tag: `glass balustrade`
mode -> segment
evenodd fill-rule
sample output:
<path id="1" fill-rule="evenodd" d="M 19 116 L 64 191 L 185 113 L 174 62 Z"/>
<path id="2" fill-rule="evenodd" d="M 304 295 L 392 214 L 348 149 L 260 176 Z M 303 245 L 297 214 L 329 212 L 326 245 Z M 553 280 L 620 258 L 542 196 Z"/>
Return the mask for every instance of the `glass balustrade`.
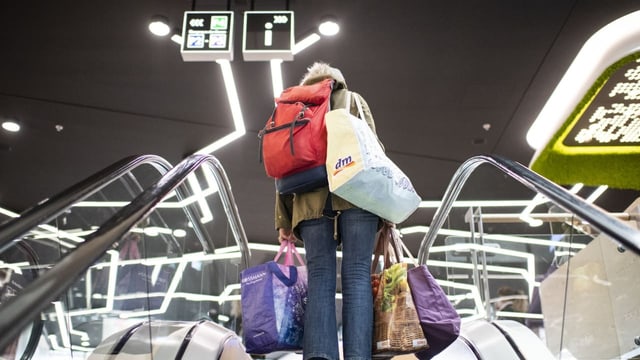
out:
<path id="1" fill-rule="evenodd" d="M 640 275 L 637 253 L 622 248 L 589 223 L 532 190 L 523 198 L 522 184 L 494 168 L 482 167 L 465 183 L 428 252 L 427 263 L 466 324 L 476 319 L 509 319 L 522 323 L 541 339 L 558 359 L 631 358 L 638 355 L 634 324 L 640 308 L 640 286 L 633 281 Z M 151 212 L 120 239 L 85 272 L 4 350 L 4 359 L 23 358 L 33 351 L 33 358 L 89 358 L 92 351 L 109 336 L 146 321 L 165 320 L 195 321 L 207 318 L 241 334 L 239 272 L 248 265 L 255 265 L 273 259 L 277 245 L 250 244 L 254 256 L 247 260 L 239 241 L 238 220 L 230 216 L 228 196 L 220 188 L 207 162 L 188 177 L 183 185 L 160 201 Z M 1 301 L 20 294 L 20 290 L 86 240 L 107 220 L 159 177 L 157 171 L 138 176 L 128 175 L 71 207 L 53 220 L 36 228 L 0 254 L 0 279 L 5 287 Z M 409 255 L 404 261 L 417 262 L 431 218 L 440 204 L 436 201 L 422 208 L 404 224 L 399 225 Z M 637 227 L 639 206 L 632 196 L 624 204 L 607 202 L 607 193 L 596 197 L 597 187 L 567 188 L 571 192 L 607 210 L 612 216 Z M 492 199 L 472 198 L 479 188 L 491 188 Z"/>
<path id="2" fill-rule="evenodd" d="M 531 191 L 530 196 L 513 200 L 512 190 L 522 185 L 492 167 L 487 167 L 470 176 L 461 191 L 428 254 L 427 264 L 455 305 L 464 323 L 479 319 L 508 319 L 522 323 L 537 335 L 558 359 L 627 359 L 639 355 L 638 334 L 636 323 L 640 307 L 640 287 L 636 280 L 640 274 L 640 259 L 633 251 L 626 251 L 584 219 L 563 209 L 545 197 Z M 599 188 L 574 186 L 566 189 L 599 206 L 611 206 L 607 211 L 610 216 L 620 219 L 620 226 L 638 226 L 640 201 L 634 199 L 637 192 L 621 192 L 630 196 L 621 202 L 613 203 L 607 199 L 617 190 L 609 190 L 598 197 Z M 419 225 L 402 226 L 403 240 L 415 255 L 428 227 Z M 472 198 L 468 195 L 490 185 L 504 191 L 492 190 L 493 199 Z M 420 209 L 421 213 L 428 213 L 430 209 Z"/>
<path id="3" fill-rule="evenodd" d="M 48 221 L 39 224 L 5 247 L 0 253 L 0 272 L 3 272 L 4 280 L 0 305 L 11 297 L 18 296 L 23 288 L 78 246 L 119 208 L 127 204 L 153 182 L 158 180 L 162 175 L 154 165 L 143 163 L 134 167 L 109 183 L 75 202 L 72 206 L 66 208 Z M 50 309 L 43 317 L 43 332 L 35 341 L 43 343 L 48 342 L 51 348 L 60 348 L 59 344 L 68 344 L 68 341 L 61 341 L 57 335 L 60 331 L 64 318 L 60 318 L 61 305 L 68 303 L 73 304 L 80 301 L 77 291 L 71 291 L 66 299 L 52 304 Z M 14 357 L 9 353 L 16 353 L 19 359 L 28 346 L 32 331 L 28 328 L 16 342 L 13 349 L 5 351 L 5 358 Z M 3 213 L 7 222 L 20 215 L 6 210 Z"/>
<path id="4" fill-rule="evenodd" d="M 208 319 L 239 332 L 239 273 L 244 264 L 236 236 L 227 216 L 228 205 L 224 203 L 210 164 L 206 163 L 188 177 L 183 185 L 160 201 L 152 212 L 135 226 L 85 272 L 55 301 L 42 312 L 42 320 L 27 328 L 4 352 L 4 359 L 21 358 L 30 344 L 34 359 L 71 358 L 88 358 L 93 350 L 107 337 L 128 327 L 145 321 L 158 320 L 177 320 L 190 321 Z M 142 169 L 137 169 L 136 174 L 129 174 L 93 195 L 78 202 L 52 221 L 30 232 L 0 254 L 0 270 L 16 284 L 7 296 L 20 296 L 20 287 L 27 285 L 34 277 L 50 268 L 93 234 L 107 220 L 160 177 L 159 172 L 139 174 Z M 29 262 L 20 244 L 28 244 L 38 259 L 35 265 Z M 30 269 L 37 269 L 32 277 Z M 35 344 L 28 342 L 35 337 Z M 39 325 L 43 329 L 37 333 Z"/>

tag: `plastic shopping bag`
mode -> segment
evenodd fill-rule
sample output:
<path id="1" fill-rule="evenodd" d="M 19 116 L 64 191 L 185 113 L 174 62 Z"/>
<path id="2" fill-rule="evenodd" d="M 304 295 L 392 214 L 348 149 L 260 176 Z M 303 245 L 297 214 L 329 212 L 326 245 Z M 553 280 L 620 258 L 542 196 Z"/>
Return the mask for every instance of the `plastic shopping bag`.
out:
<path id="1" fill-rule="evenodd" d="M 251 354 L 264 354 L 276 351 L 293 350 L 302 350 L 304 323 L 304 313 L 307 297 L 307 275 L 306 268 L 293 243 L 283 242 L 275 260 L 241 271 L 241 304 L 243 316 L 243 339 L 247 352 Z M 284 264 L 277 263 L 278 259 L 285 249 L 286 253 Z M 297 257 L 300 266 L 294 266 L 293 255 Z"/>

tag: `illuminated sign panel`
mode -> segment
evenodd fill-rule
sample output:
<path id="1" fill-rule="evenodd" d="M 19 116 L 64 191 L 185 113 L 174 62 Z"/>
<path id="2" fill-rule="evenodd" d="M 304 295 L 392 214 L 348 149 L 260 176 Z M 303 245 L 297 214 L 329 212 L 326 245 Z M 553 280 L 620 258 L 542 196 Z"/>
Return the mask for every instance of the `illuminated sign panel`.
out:
<path id="1" fill-rule="evenodd" d="M 184 13 L 181 52 L 182 57 L 184 61 L 200 61 L 233 60 L 233 12 L 227 11 L 210 12 L 200 11 L 188 11 Z"/>
<path id="2" fill-rule="evenodd" d="M 527 142 L 536 150 L 530 163 L 531 169 L 557 183 L 568 185 L 579 183 L 590 186 L 607 185 L 614 188 L 640 190 L 640 11 L 635 11 L 611 22 L 596 32 L 585 42 L 527 133 Z"/>
<path id="3" fill-rule="evenodd" d="M 640 59 L 636 59 L 621 66 L 616 70 L 598 92 L 581 115 L 577 119 L 563 141 L 563 145 L 568 146 L 640 146 Z"/>
<path id="4" fill-rule="evenodd" d="M 593 84 L 573 111 L 549 142 L 532 161 L 531 169 L 559 184 L 570 184 L 581 183 L 594 186 L 605 185 L 616 188 L 640 190 L 640 52 L 635 52 L 617 61 L 605 69 Z"/>
<path id="5" fill-rule="evenodd" d="M 244 15 L 243 48 L 243 57 L 245 61 L 266 61 L 274 59 L 281 59 L 287 61 L 293 60 L 293 55 L 292 51 L 294 43 L 294 15 L 292 11 L 246 11 Z"/>

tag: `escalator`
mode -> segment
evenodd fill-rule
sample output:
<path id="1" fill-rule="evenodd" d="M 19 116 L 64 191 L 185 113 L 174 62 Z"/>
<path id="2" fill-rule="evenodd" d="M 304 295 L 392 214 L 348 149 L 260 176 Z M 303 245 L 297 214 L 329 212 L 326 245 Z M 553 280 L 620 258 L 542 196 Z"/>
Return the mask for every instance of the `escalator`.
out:
<path id="1" fill-rule="evenodd" d="M 137 175 L 122 163 L 89 179 L 58 196 L 25 212 L 20 218 L 0 226 L 0 270 L 11 266 L 35 272 L 16 296 L 0 303 L 0 347 L 16 353 L 5 358 L 109 358 L 116 353 L 155 354 L 171 341 L 174 359 L 182 347 L 185 358 L 204 351 L 223 356 L 218 347 L 197 349 L 203 334 L 231 339 L 230 350 L 242 331 L 238 272 L 249 265 L 250 249 L 269 252 L 278 250 L 247 242 L 224 169 L 213 156 L 195 155 L 172 167 L 154 157 L 151 174 Z M 463 319 L 460 339 L 435 358 L 440 359 L 504 359 L 587 358 L 575 348 L 579 345 L 591 350 L 595 341 L 576 331 L 583 328 L 597 334 L 586 314 L 578 318 L 574 313 L 582 290 L 596 279 L 612 288 L 618 279 L 603 272 L 585 273 L 583 256 L 595 253 L 603 263 L 625 264 L 629 273 L 635 275 L 640 233 L 623 223 L 637 221 L 637 205 L 631 205 L 625 213 L 610 215 L 516 163 L 497 157 L 476 157 L 463 164 L 450 185 L 429 226 L 409 226 L 400 229 L 411 253 L 417 254 L 417 263 L 427 263 Z M 550 228 L 560 227 L 562 231 L 531 231 L 526 224 L 509 222 L 503 208 L 498 212 L 479 201 L 457 207 L 472 172 L 480 165 L 489 163 L 502 181 L 506 177 L 530 189 L 539 206 L 554 207 L 555 213 L 543 218 Z M 638 345 L 633 345 L 632 321 L 625 321 L 639 305 L 636 289 L 627 284 L 627 294 L 601 291 L 611 299 L 605 305 L 610 309 L 626 309 L 627 313 L 608 310 L 609 327 L 621 330 L 610 332 L 617 345 L 606 352 L 606 358 L 633 358 Z M 497 292 L 506 285 L 522 291 L 506 300 L 542 301 L 542 311 L 507 310 L 496 306 L 502 299 Z M 23 243 L 33 248 L 37 263 L 5 257 Z M 273 354 L 264 358 L 299 358 L 299 354 Z M 575 275 L 597 275 L 575 285 Z M 191 348 L 181 343 L 189 333 L 193 342 Z M 542 278 L 552 266 L 557 266 L 555 275 Z"/>
<path id="2" fill-rule="evenodd" d="M 215 158 L 198 154 L 173 167 L 155 157 L 126 159 L 35 207 L 3 225 L 1 229 L 3 250 L 1 256 L 0 268 L 16 267 L 23 271 L 28 267 L 23 261 L 15 261 L 7 256 L 20 244 L 32 244 L 44 259 L 39 266 L 39 275 L 13 296 L 0 303 L 0 348 L 7 348 L 5 358 L 21 358 L 21 354 L 34 353 L 33 358 L 85 358 L 110 335 L 140 323 L 154 323 L 158 321 L 214 321 L 235 332 L 239 327 L 238 296 L 239 271 L 246 266 L 250 253 L 226 174 Z M 34 336 L 20 330 L 41 320 L 44 324 L 43 330 L 35 338 L 36 349 L 24 345 L 27 338 L 33 343 Z M 210 324 L 204 323 L 202 329 L 211 328 Z M 147 168 L 140 173 L 140 164 Z M 214 238 L 209 234 L 224 234 Z"/>

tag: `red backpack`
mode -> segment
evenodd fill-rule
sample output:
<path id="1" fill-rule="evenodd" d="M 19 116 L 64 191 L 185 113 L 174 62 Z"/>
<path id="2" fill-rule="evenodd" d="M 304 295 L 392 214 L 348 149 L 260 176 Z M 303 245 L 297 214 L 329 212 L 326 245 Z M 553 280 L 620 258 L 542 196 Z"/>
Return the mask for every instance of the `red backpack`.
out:
<path id="1" fill-rule="evenodd" d="M 285 89 L 276 101 L 276 106 L 265 126 L 259 133 L 261 158 L 264 164 L 267 175 L 276 179 L 276 186 L 279 192 L 283 194 L 305 192 L 328 184 L 325 165 L 327 146 L 327 138 L 325 124 L 325 115 L 329 109 L 331 94 L 334 84 L 334 79 L 327 79 L 314 84 L 295 86 Z"/>

